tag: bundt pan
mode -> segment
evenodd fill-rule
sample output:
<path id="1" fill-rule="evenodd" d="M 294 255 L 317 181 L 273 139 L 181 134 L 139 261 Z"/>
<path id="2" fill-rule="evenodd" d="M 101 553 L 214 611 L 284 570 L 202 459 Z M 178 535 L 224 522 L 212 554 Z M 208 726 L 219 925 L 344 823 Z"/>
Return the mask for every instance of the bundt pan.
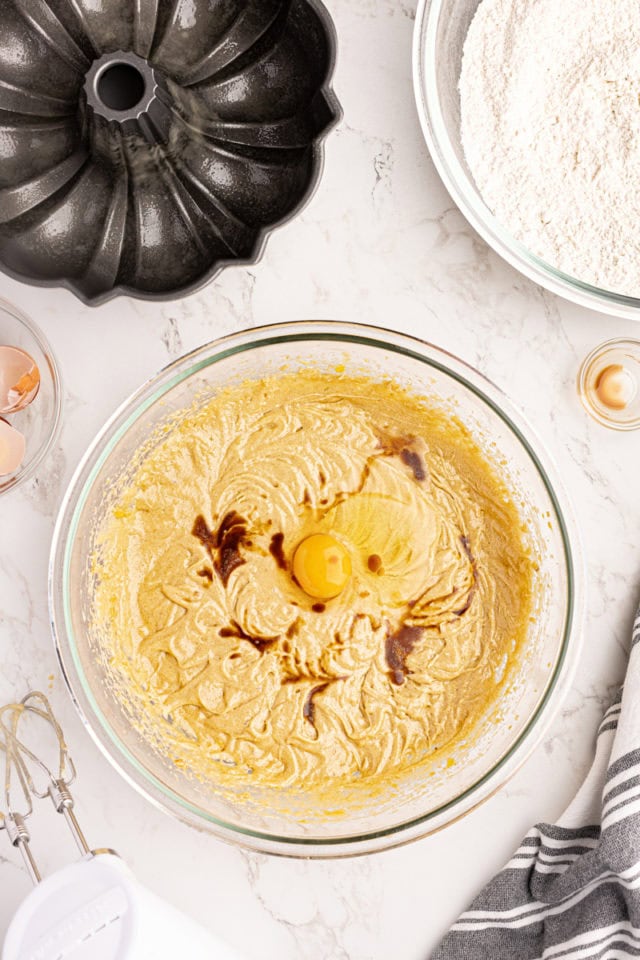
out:
<path id="1" fill-rule="evenodd" d="M 6 272 L 35 284 L 62 284 L 92 305 L 120 294 L 159 299 L 189 292 L 230 263 L 257 261 L 268 229 L 290 217 L 310 195 L 322 168 L 320 140 L 341 113 L 329 86 L 335 51 L 335 33 L 327 12 L 314 0 L 0 0 L 0 264 Z"/>

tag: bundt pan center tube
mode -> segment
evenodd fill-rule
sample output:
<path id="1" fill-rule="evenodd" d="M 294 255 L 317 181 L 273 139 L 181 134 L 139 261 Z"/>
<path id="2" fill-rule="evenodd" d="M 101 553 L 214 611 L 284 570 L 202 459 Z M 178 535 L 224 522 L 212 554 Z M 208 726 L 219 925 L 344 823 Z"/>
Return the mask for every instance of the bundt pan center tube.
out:
<path id="1" fill-rule="evenodd" d="M 293 216 L 311 196 L 322 169 L 322 137 L 337 122 L 341 110 L 329 85 L 335 57 L 335 32 L 327 11 L 315 0 L 3 0 L 0 21 L 0 266 L 9 274 L 32 283 L 65 286 L 90 305 L 120 294 L 161 300 L 191 292 L 228 264 L 256 262 L 269 229 Z"/>

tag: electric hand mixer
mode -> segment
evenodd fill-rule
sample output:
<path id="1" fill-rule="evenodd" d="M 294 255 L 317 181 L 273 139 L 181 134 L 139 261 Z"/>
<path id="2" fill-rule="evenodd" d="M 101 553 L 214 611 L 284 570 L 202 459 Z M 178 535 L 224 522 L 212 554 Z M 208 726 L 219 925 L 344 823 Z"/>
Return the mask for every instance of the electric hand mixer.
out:
<path id="1" fill-rule="evenodd" d="M 118 855 L 110 849 L 90 850 L 74 813 L 74 801 L 69 789 L 75 778 L 75 768 L 66 746 L 63 733 L 44 694 L 36 692 L 28 694 L 21 702 L 0 708 L 0 764 L 4 760 L 4 812 L 0 811 L 0 830 L 5 829 L 12 845 L 19 848 L 35 887 L 15 914 L 3 945 L 2 960 L 173 960 L 182 954 L 193 960 L 239 960 L 232 949 L 138 883 Z M 35 801 L 50 797 L 56 811 L 64 817 L 82 857 L 43 879 L 30 847 L 30 835 L 25 822 L 33 814 Z M 55 764 L 44 763 L 42 743 L 48 739 L 54 744 Z M 37 752 L 30 747 L 35 739 L 40 745 Z"/>

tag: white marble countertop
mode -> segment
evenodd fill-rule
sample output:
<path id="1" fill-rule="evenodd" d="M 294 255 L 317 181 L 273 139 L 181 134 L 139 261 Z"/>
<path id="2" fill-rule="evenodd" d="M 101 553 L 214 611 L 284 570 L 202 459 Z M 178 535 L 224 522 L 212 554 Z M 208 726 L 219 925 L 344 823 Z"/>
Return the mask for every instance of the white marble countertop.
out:
<path id="1" fill-rule="evenodd" d="M 571 796 L 587 767 L 602 704 L 623 673 L 633 608 L 640 592 L 639 484 L 640 434 L 615 434 L 591 422 L 580 407 L 574 385 L 580 360 L 597 342 L 613 336 L 640 336 L 640 325 L 580 310 L 537 288 L 496 257 L 467 225 L 439 182 L 421 137 L 411 89 L 412 2 L 408 0 L 329 0 L 341 41 L 334 85 L 345 117 L 327 141 L 325 172 L 316 195 L 300 217 L 273 235 L 259 265 L 229 269 L 196 296 L 163 305 L 121 299 L 91 311 L 66 292 L 31 288 L 0 276 L 0 292 L 40 322 L 57 352 L 65 383 L 66 405 L 60 444 L 36 479 L 0 499 L 0 703 L 34 688 L 49 689 L 79 768 L 77 812 L 92 845 L 116 847 L 145 883 L 234 944 L 246 957 L 285 960 L 416 960 L 427 957 L 443 931 L 488 877 L 501 866 L 531 823 L 555 818 Z M 286 861 L 243 852 L 193 832 L 159 812 L 122 781 L 96 749 L 77 718 L 60 677 L 48 624 L 46 577 L 49 546 L 57 507 L 74 465 L 100 425 L 122 399 L 169 360 L 210 339 L 244 327 L 300 318 L 331 318 L 373 323 L 418 335 L 456 353 L 494 380 L 526 413 L 560 467 L 581 527 L 588 570 L 588 621 L 584 653 L 572 691 L 543 744 L 510 783 L 480 809 L 438 835 L 401 849 L 361 859 L 331 862 Z M 19 857 L 0 836 L 0 937 L 30 884 Z M 45 815 L 34 823 L 34 850 L 47 870 L 66 862 L 73 850 L 63 828 Z"/>

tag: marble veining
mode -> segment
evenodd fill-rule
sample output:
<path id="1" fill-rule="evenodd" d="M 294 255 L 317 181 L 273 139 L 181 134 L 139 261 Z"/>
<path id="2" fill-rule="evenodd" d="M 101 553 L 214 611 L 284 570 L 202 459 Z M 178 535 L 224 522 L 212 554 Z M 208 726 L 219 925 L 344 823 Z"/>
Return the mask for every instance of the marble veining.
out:
<path id="1" fill-rule="evenodd" d="M 66 292 L 32 288 L 0 277 L 0 293 L 37 319 L 56 349 L 65 385 L 64 423 L 57 447 L 38 477 L 0 500 L 0 702 L 39 687 L 48 691 L 65 727 L 78 768 L 78 812 L 91 844 L 114 846 L 150 887 L 232 942 L 250 960 L 424 960 L 443 931 L 481 884 L 504 863 L 532 822 L 556 817 L 572 796 L 588 766 L 600 713 L 623 675 L 633 611 L 640 593 L 637 480 L 640 434 L 616 434 L 587 419 L 573 385 L 581 358 L 606 337 L 640 336 L 640 325 L 582 310 L 538 288 L 499 259 L 470 228 L 450 200 L 428 158 L 415 113 L 411 83 L 412 3 L 395 0 L 328 0 L 340 37 L 335 86 L 345 118 L 327 140 L 325 172 L 313 200 L 298 218 L 273 234 L 262 260 L 250 268 L 230 268 L 206 289 L 181 301 L 157 304 L 121 299 L 91 311 Z M 48 551 L 57 507 L 77 460 L 104 420 L 140 383 L 174 358 L 212 338 L 253 325 L 303 318 L 334 318 L 382 325 L 421 337 L 460 355 L 497 383 L 524 412 L 557 463 L 581 529 L 587 570 L 588 616 L 584 653 L 571 691 L 543 743 L 503 790 L 465 819 L 432 838 L 370 858 L 320 863 L 277 860 L 235 849 L 168 819 L 121 781 L 87 736 L 64 688 L 50 637 L 46 596 Z M 0 833 L 0 938 L 29 883 L 20 861 Z M 34 826 L 34 850 L 47 870 L 73 856 L 71 841 L 46 809 Z"/>

